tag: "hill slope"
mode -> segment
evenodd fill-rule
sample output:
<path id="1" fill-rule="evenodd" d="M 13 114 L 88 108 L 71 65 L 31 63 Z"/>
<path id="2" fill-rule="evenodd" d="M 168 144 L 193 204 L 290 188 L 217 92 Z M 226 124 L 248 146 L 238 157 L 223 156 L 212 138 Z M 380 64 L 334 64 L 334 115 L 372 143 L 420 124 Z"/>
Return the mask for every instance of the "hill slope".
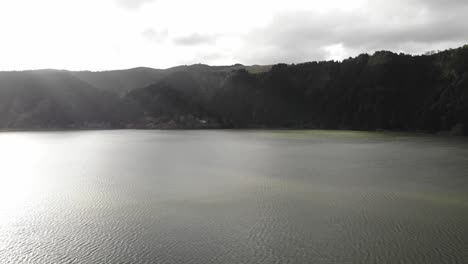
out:
<path id="1" fill-rule="evenodd" d="M 112 123 L 117 123 L 124 116 L 117 111 L 122 103 L 116 96 L 98 89 L 78 79 L 68 72 L 64 71 L 44 70 L 45 71 L 0 72 L 0 128 L 53 128 L 76 127 L 110 127 Z"/>

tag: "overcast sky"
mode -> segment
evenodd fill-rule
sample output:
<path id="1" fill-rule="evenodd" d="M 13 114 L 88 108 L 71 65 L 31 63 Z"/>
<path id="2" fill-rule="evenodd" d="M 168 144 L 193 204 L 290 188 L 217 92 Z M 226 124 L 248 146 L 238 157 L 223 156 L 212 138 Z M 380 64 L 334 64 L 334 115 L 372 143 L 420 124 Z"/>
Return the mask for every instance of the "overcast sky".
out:
<path id="1" fill-rule="evenodd" d="M 468 43 L 468 0 L 281 0 L 45 0 L 0 0 L 0 70 L 14 70 L 48 68 L 76 70 L 97 70 L 120 69 L 141 66 L 164 68 L 182 64 L 204 63 L 215 65 L 240 63 L 249 64 L 295 63 L 316 60 L 332 59 L 336 60 L 384 49 L 415 54 L 461 46 Z"/>

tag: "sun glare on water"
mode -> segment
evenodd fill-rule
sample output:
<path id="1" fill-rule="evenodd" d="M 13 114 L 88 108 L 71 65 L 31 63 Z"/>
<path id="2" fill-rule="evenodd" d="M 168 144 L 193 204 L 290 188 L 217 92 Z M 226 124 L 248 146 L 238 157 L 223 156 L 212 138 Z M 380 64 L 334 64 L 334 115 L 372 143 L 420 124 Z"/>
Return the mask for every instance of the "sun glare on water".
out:
<path id="1" fill-rule="evenodd" d="M 0 224 L 5 223 L 13 212 L 17 213 L 21 211 L 31 203 L 31 199 L 36 192 L 40 191 L 45 183 L 41 173 L 41 156 L 44 149 L 36 142 L 27 138 L 22 134 L 5 133 L 0 135 L 0 160 L 1 164 L 0 173 Z"/>

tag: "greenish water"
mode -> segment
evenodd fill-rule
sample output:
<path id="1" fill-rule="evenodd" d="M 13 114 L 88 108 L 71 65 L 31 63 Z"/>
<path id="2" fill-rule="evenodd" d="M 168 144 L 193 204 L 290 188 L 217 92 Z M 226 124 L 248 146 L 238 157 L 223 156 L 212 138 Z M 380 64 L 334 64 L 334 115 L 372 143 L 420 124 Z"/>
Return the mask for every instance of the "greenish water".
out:
<path id="1" fill-rule="evenodd" d="M 0 263 L 278 263 L 468 263 L 468 140 L 461 138 L 442 138 L 413 134 L 315 131 L 122 131 L 43 132 L 0 132 Z"/>

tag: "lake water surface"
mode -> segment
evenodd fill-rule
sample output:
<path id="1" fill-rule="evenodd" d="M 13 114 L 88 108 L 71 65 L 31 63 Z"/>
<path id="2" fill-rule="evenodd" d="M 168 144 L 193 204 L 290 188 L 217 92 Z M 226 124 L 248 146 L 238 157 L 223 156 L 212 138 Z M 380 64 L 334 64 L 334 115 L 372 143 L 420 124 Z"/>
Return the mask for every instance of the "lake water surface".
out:
<path id="1" fill-rule="evenodd" d="M 468 140 L 462 139 L 391 133 L 304 131 L 124 131 L 43 132 L 14 132 L 0 133 L 0 263 L 200 263 L 204 264 L 245 263 L 409 263 L 468 263 Z"/>

